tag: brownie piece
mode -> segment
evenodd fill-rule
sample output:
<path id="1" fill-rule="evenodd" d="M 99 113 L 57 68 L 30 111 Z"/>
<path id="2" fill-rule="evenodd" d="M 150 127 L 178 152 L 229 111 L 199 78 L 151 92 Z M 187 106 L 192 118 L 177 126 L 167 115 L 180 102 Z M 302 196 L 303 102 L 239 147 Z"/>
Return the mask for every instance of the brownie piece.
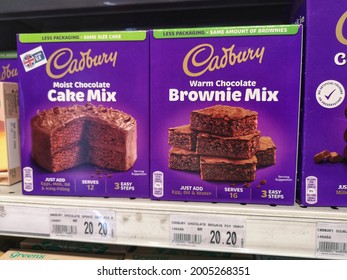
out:
<path id="1" fill-rule="evenodd" d="M 257 167 L 264 167 L 268 166 L 273 165 L 276 163 L 276 147 L 273 141 L 270 137 L 260 137 L 260 143 L 258 151 L 256 153 L 257 163 Z"/>
<path id="2" fill-rule="evenodd" d="M 255 156 L 245 160 L 235 160 L 224 158 L 217 157 L 201 156 L 200 161 L 200 172 L 202 180 L 215 181 L 229 181 L 246 182 L 250 182 L 255 180 L 256 172 L 256 166 L 257 160 Z"/>
<path id="3" fill-rule="evenodd" d="M 260 131 L 255 132 L 246 136 L 232 137 L 218 136 L 218 135 L 203 133 L 199 133 L 197 139 L 197 150 L 196 150 L 198 154 L 225 157 L 237 159 L 248 159 L 255 155 L 259 147 Z"/>
<path id="4" fill-rule="evenodd" d="M 191 129 L 203 132 L 224 136 L 234 137 L 246 135 L 253 133 L 257 130 L 258 118 L 258 113 L 254 111 L 249 110 L 239 107 L 233 107 L 222 105 L 218 105 L 198 110 L 191 111 L 190 121 Z"/>
<path id="5" fill-rule="evenodd" d="M 38 111 L 31 121 L 32 145 L 32 156 L 36 163 L 43 168 L 51 172 L 56 172 L 71 168 L 83 163 L 92 163 L 101 167 L 110 168 L 119 171 L 125 171 L 131 168 L 135 163 L 137 156 L 137 127 L 136 120 L 128 114 L 112 108 L 106 108 L 101 105 L 97 107 L 89 103 L 85 105 L 75 105 L 67 107 L 57 107 L 42 111 Z"/>
<path id="6" fill-rule="evenodd" d="M 326 150 L 324 150 L 320 152 L 316 154 L 315 154 L 313 158 L 315 163 L 320 163 L 326 161 L 330 155 L 330 151 Z"/>
<path id="7" fill-rule="evenodd" d="M 334 163 L 338 163 L 343 161 L 343 157 L 339 154 L 336 152 L 331 152 L 329 155 L 328 160 L 329 162 Z"/>
<path id="8" fill-rule="evenodd" d="M 196 152 L 182 149 L 174 147 L 172 147 L 169 152 L 169 168 L 173 169 L 198 172 L 200 169 L 200 157 Z"/>
<path id="9" fill-rule="evenodd" d="M 191 129 L 189 125 L 182 125 L 184 126 L 180 126 L 168 129 L 169 138 L 168 143 L 172 146 L 183 149 L 188 150 L 195 151 L 196 147 L 196 144 L 197 132 L 192 130 Z"/>

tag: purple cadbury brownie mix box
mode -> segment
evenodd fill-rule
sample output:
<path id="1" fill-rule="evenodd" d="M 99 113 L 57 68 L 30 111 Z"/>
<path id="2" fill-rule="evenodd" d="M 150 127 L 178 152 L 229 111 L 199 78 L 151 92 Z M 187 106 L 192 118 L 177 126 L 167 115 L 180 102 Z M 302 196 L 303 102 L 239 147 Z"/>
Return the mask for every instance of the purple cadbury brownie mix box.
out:
<path id="1" fill-rule="evenodd" d="M 149 70 L 149 43 L 148 32 L 144 31 L 124 32 L 98 32 L 31 34 L 18 34 L 18 59 L 20 95 L 21 135 L 22 166 L 23 170 L 23 193 L 38 195 L 131 197 L 149 197 Z"/>
<path id="2" fill-rule="evenodd" d="M 229 27 L 163 30 L 152 30 L 150 39 L 151 67 L 151 194 L 152 199 L 195 201 L 224 202 L 293 205 L 295 196 L 296 168 L 301 60 L 302 31 L 299 25 L 277 26 Z"/>
<path id="3" fill-rule="evenodd" d="M 303 97 L 303 104 L 301 143 L 301 155 L 299 176 L 300 182 L 298 196 L 300 203 L 307 206 L 347 206 L 347 104 L 345 95 L 347 84 L 346 78 L 347 62 L 347 1 L 311 0 L 294 2 L 292 15 L 293 21 L 304 24 L 305 36 L 305 61 Z"/>
<path id="4" fill-rule="evenodd" d="M 17 82 L 18 77 L 17 62 L 17 57 L 16 52 L 0 52 L 0 82 Z"/>

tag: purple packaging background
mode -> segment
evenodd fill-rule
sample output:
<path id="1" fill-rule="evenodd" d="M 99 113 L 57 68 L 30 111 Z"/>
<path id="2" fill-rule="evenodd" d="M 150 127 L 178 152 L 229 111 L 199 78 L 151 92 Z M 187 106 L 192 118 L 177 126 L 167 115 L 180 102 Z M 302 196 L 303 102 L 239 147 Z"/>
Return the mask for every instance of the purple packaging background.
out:
<path id="1" fill-rule="evenodd" d="M 18 76 L 3 79 L 2 76 L 4 69 L 3 67 L 8 67 L 6 66 L 10 65 L 10 70 L 18 68 L 17 67 L 17 59 L 13 58 L 4 59 L 0 59 L 0 82 L 5 82 L 3 81 L 12 82 L 18 82 Z"/>
<path id="2" fill-rule="evenodd" d="M 31 192 L 22 192 L 26 194 L 63 195 L 125 197 L 149 197 L 149 138 L 148 134 L 149 126 L 149 71 L 148 67 L 149 53 L 149 41 L 148 36 L 145 41 L 125 42 L 54 43 L 18 44 L 19 71 L 20 79 L 19 85 L 20 89 L 21 137 L 22 167 L 29 166 L 34 167 L 35 189 Z M 99 179 L 91 178 L 91 174 L 95 174 L 96 166 L 86 164 L 74 168 L 56 173 L 49 173 L 36 165 L 31 158 L 31 140 L 30 121 L 37 111 L 58 106 L 67 106 L 75 104 L 83 105 L 88 102 L 50 102 L 47 97 L 48 90 L 53 88 L 52 83 L 61 81 L 102 82 L 107 82 L 111 83 L 110 90 L 117 92 L 116 102 L 92 102 L 93 104 L 116 108 L 132 115 L 137 120 L 137 159 L 134 166 L 128 172 L 113 172 L 107 169 L 107 172 L 113 174 L 111 179 L 106 179 L 106 175 L 100 180 L 100 184 L 95 186 L 95 191 L 87 191 L 85 186 L 77 185 L 75 192 L 41 192 L 39 182 L 48 177 L 63 177 L 70 181 L 86 179 Z M 69 75 L 59 79 L 52 79 L 46 74 L 45 65 L 26 73 L 20 60 L 20 55 L 40 45 L 42 46 L 47 58 L 57 49 L 69 47 L 75 52 L 74 56 L 79 58 L 79 51 L 85 51 L 92 49 L 91 55 L 119 51 L 115 68 L 110 64 L 106 64 Z M 137 187 L 135 191 L 116 191 L 111 187 L 105 193 L 105 179 L 110 183 L 126 181 Z M 147 176 L 131 176 L 133 170 L 144 170 Z M 86 92 L 88 89 L 81 90 Z"/>
<path id="3" fill-rule="evenodd" d="M 336 25 L 342 14 L 347 11 L 347 3 L 343 1 L 313 0 L 308 0 L 306 14 L 306 45 L 305 49 L 306 55 L 304 105 L 303 125 L 301 129 L 303 133 L 302 138 L 301 163 L 302 167 L 301 174 L 300 203 L 309 206 L 347 206 L 347 202 L 346 195 L 336 195 L 336 191 L 339 185 L 347 185 L 347 164 L 315 164 L 312 157 L 319 152 L 326 149 L 343 154 L 343 150 L 346 145 L 342 135 L 347 127 L 347 121 L 344 111 L 347 105 L 347 100 L 346 96 L 342 104 L 336 108 L 332 109 L 327 109 L 320 106 L 316 100 L 316 90 L 320 84 L 326 80 L 338 80 L 347 90 L 346 73 L 347 66 L 337 66 L 334 62 L 334 57 L 337 53 L 342 52 L 347 53 L 347 46 L 340 43 L 337 39 L 335 33 Z M 318 202 L 313 205 L 305 203 L 305 178 L 309 176 L 316 176 L 318 179 Z M 347 38 L 347 25 L 345 22 L 343 31 L 344 37 Z M 324 15 L 324 25 L 322 20 Z M 300 11 L 304 12 L 304 8 Z"/>
<path id="4" fill-rule="evenodd" d="M 247 37 L 176 39 L 154 39 L 151 35 L 151 170 L 151 175 L 155 171 L 162 171 L 164 175 L 164 200 L 196 200 L 226 202 L 276 204 L 293 204 L 295 191 L 297 139 L 301 43 L 301 34 L 294 36 Z M 170 147 L 167 143 L 168 133 L 168 128 L 189 123 L 190 112 L 195 109 L 199 109 L 222 103 L 223 102 L 168 102 L 168 88 L 175 88 L 182 90 L 195 90 L 189 86 L 189 80 L 213 81 L 218 79 L 229 80 L 257 80 L 257 87 L 267 86 L 269 90 L 280 90 L 278 103 L 254 102 L 224 102 L 225 105 L 244 107 L 258 112 L 258 128 L 264 136 L 271 136 L 277 147 L 277 165 L 259 169 L 256 173 L 256 180 L 251 183 L 251 189 L 244 188 L 244 192 L 237 199 L 231 200 L 228 193 L 224 193 L 223 188 L 230 186 L 230 182 L 214 182 L 202 181 L 198 173 L 193 173 L 168 169 L 168 155 Z M 235 43 L 235 52 L 249 47 L 254 48 L 265 46 L 266 49 L 262 64 L 252 61 L 212 72 L 208 72 L 197 78 L 192 78 L 184 74 L 182 70 L 182 62 L 184 57 L 190 49 L 201 43 L 211 43 L 217 52 L 223 47 L 229 47 Z M 182 185 L 204 186 L 204 191 L 212 191 L 212 197 L 197 197 L 187 195 L 177 196 L 171 195 L 171 190 L 177 190 Z M 284 192 L 286 200 L 260 199 L 261 190 L 279 189 Z M 294 180 L 289 183 L 279 183 L 274 180 L 277 175 L 289 175 Z M 267 185 L 259 189 L 255 188 L 261 179 L 267 179 Z M 196 90 L 225 90 L 226 87 L 219 87 L 207 88 L 200 87 Z M 236 187 L 243 186 L 243 183 L 236 183 Z M 249 199 L 249 191 L 252 191 L 252 199 Z M 214 192 L 218 189 L 218 195 Z"/>

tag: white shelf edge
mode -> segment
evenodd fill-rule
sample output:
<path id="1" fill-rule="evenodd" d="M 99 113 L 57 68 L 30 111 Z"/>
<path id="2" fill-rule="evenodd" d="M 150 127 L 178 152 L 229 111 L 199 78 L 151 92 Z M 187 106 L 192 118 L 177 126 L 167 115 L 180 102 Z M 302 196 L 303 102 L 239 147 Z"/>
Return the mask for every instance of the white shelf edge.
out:
<path id="1" fill-rule="evenodd" d="M 245 218 L 247 222 L 246 239 L 245 249 L 228 250 L 227 252 L 260 254 L 292 257 L 315 258 L 315 250 L 316 228 L 317 222 L 347 223 L 347 209 L 316 208 L 312 207 L 302 208 L 298 205 L 291 206 L 247 205 L 219 203 L 208 203 L 164 201 L 153 201 L 146 199 L 103 198 L 81 197 L 35 196 L 22 195 L 20 183 L 10 186 L 0 186 L 0 206 L 12 205 L 24 207 L 79 209 L 99 210 L 103 209 L 115 211 L 117 216 L 116 237 L 111 243 L 138 246 L 146 246 L 183 249 L 199 250 L 203 248 L 196 247 L 172 246 L 169 239 L 169 222 L 171 214 L 192 215 L 206 215 Z M 217 248 L 216 251 L 226 251 Z M 34 237 L 29 235 L 23 234 L 23 236 Z M 29 216 L 22 219 L 30 219 Z"/>

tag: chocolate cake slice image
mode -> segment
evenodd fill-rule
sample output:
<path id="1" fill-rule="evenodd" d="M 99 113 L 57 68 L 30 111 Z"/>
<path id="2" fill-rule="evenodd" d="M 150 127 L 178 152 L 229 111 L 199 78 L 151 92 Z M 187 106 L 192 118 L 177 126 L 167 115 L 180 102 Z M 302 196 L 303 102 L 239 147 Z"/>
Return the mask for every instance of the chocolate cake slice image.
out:
<path id="1" fill-rule="evenodd" d="M 56 107 L 46 110 L 38 111 L 36 115 L 31 120 L 32 146 L 32 156 L 35 162 L 43 168 L 51 172 L 57 172 L 71 168 L 84 163 L 90 163 L 102 168 L 106 168 L 118 171 L 127 171 L 133 166 L 137 158 L 137 121 L 130 115 L 117 109 L 107 108 L 101 105 L 97 107 L 89 103 L 85 105 L 76 105 L 65 107 Z"/>

